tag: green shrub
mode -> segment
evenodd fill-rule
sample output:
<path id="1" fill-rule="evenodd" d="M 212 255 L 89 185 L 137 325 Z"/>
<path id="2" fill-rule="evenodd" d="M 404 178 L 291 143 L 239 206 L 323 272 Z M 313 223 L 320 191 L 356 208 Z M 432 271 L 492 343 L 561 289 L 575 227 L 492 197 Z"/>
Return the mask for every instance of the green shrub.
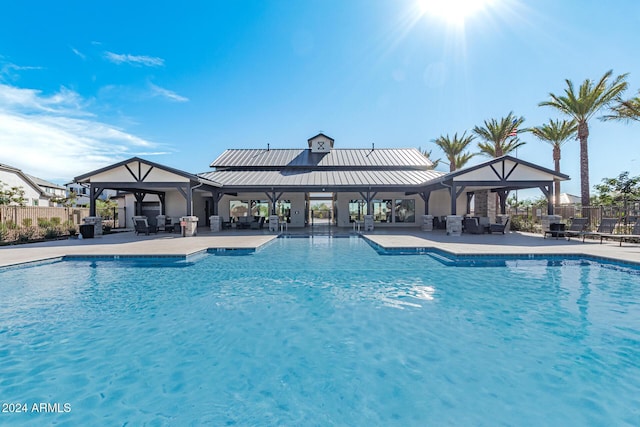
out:
<path id="1" fill-rule="evenodd" d="M 32 226 L 32 222 L 33 222 L 31 218 L 23 218 L 22 221 L 22 226 L 27 228 Z"/>
<path id="2" fill-rule="evenodd" d="M 12 230 L 16 230 L 18 228 L 16 223 L 15 222 L 11 220 L 7 220 L 6 223 L 7 229 Z"/>
<path id="3" fill-rule="evenodd" d="M 17 240 L 20 242 L 27 242 L 37 236 L 37 231 L 35 227 L 26 227 L 21 229 L 20 229 L 17 234 Z"/>
<path id="4" fill-rule="evenodd" d="M 58 228 L 54 227 L 50 227 L 45 229 L 44 237 L 47 239 L 54 239 L 60 236 L 61 232 Z"/>
<path id="5" fill-rule="evenodd" d="M 38 227 L 43 228 L 48 228 L 52 226 L 52 223 L 46 218 L 42 218 L 38 217 L 37 220 Z"/>
<path id="6" fill-rule="evenodd" d="M 56 227 L 61 225 L 61 218 L 58 217 L 54 217 L 50 219 L 50 223 L 54 226 L 56 226 Z"/>
<path id="7" fill-rule="evenodd" d="M 0 241 L 7 241 L 7 239 L 9 235 L 9 230 L 8 226 L 4 223 L 0 223 Z"/>

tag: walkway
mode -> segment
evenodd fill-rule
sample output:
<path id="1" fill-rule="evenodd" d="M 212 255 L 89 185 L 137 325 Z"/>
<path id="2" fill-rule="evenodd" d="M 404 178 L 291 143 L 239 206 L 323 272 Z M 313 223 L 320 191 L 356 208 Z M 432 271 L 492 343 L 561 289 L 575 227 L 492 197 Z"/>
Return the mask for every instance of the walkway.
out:
<path id="1" fill-rule="evenodd" d="M 265 230 L 233 230 L 220 233 L 211 233 L 203 228 L 196 237 L 182 237 L 177 234 L 136 235 L 132 232 L 115 233 L 90 239 L 76 240 L 66 240 L 0 247 L 0 267 L 57 258 L 67 255 L 96 255 L 187 256 L 213 248 L 259 248 L 278 236 Z M 416 230 L 377 230 L 371 233 L 366 233 L 366 237 L 385 248 L 437 248 L 457 255 L 474 254 L 525 254 L 584 255 L 628 262 L 640 263 L 640 244 L 624 243 L 621 248 L 617 242 L 606 242 L 602 244 L 594 240 L 587 240 L 584 244 L 579 238 L 568 241 L 564 239 L 543 239 L 541 235 L 515 232 L 505 234 L 448 236 L 443 231 L 423 232 Z M 351 229 L 345 229 L 338 235 L 348 235 Z"/>

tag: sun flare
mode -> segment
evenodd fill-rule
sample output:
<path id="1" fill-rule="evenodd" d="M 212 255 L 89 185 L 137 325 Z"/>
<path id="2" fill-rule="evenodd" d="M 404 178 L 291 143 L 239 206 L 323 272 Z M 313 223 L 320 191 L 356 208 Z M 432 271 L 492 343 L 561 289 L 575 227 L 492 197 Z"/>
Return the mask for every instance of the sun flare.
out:
<path id="1" fill-rule="evenodd" d="M 468 19 L 492 4 L 495 0 L 417 0 L 422 13 L 445 21 L 450 24 L 462 25 Z"/>

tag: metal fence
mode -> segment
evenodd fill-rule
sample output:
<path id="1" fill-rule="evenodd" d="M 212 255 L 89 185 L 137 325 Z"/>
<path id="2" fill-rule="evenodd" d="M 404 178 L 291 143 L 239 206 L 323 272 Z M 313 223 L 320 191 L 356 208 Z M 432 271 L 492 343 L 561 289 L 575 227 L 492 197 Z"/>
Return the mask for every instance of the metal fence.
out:
<path id="1" fill-rule="evenodd" d="M 65 223 L 69 221 L 75 225 L 81 225 L 83 218 L 89 216 L 89 208 L 61 207 L 20 206 L 19 206 L 0 206 L 0 223 L 7 225 L 12 224 L 18 227 L 29 225 L 37 225 L 40 218 L 49 221 L 54 218 L 59 218 L 61 224 Z"/>
<path id="2" fill-rule="evenodd" d="M 626 208 L 623 206 L 592 206 L 584 207 L 573 205 L 563 205 L 554 207 L 554 214 L 560 216 L 564 221 L 568 221 L 572 218 L 581 218 L 586 217 L 590 219 L 590 229 L 596 229 L 603 218 L 619 218 L 620 224 L 625 226 L 636 222 L 640 216 L 640 201 L 634 201 L 627 204 Z M 533 228 L 540 227 L 542 216 L 546 214 L 546 208 L 527 207 L 525 208 L 510 208 L 508 211 L 509 216 L 517 218 L 523 224 L 527 224 Z"/>

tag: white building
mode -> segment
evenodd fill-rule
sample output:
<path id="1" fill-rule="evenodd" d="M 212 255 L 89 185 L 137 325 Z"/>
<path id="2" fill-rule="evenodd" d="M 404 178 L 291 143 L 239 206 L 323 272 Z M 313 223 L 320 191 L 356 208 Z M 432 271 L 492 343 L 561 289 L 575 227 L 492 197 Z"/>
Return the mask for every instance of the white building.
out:
<path id="1" fill-rule="evenodd" d="M 54 196 L 54 192 L 56 185 L 49 183 L 53 186 L 50 193 L 41 188 L 35 180 L 42 181 L 34 177 L 29 176 L 19 169 L 5 164 L 0 164 L 0 180 L 3 185 L 2 189 L 7 189 L 13 187 L 21 188 L 24 192 L 25 206 L 50 206 L 50 199 Z M 64 198 L 64 187 L 62 187 L 62 193 Z"/>
<path id="2" fill-rule="evenodd" d="M 448 173 L 433 171 L 431 162 L 417 149 L 349 148 L 334 148 L 334 139 L 319 133 L 307 141 L 307 148 L 277 149 L 228 149 L 210 164 L 214 171 L 195 174 L 182 171 L 135 157 L 77 177 L 74 181 L 89 185 L 96 195 L 109 188 L 129 192 L 125 198 L 127 226 L 132 215 L 145 215 L 154 221 L 157 214 L 175 219 L 185 215 L 198 217 L 198 226 L 208 225 L 210 216 L 222 218 L 223 223 L 233 220 L 244 223 L 246 219 L 276 220 L 287 223 L 289 227 L 314 227 L 316 218 L 337 227 L 350 227 L 355 223 L 371 221 L 378 228 L 420 227 L 427 217 L 458 216 L 469 213 L 473 203 L 474 214 L 494 220 L 498 214 L 505 214 L 506 200 L 510 191 L 528 188 L 539 188 L 548 199 L 548 214 L 553 212 L 553 182 L 567 180 L 568 176 L 510 156 L 502 156 L 471 167 Z M 327 212 L 314 212 L 314 201 L 324 200 Z M 95 197 L 90 203 L 91 215 L 95 215 Z M 500 201 L 498 209 L 495 202 L 496 193 Z"/>

